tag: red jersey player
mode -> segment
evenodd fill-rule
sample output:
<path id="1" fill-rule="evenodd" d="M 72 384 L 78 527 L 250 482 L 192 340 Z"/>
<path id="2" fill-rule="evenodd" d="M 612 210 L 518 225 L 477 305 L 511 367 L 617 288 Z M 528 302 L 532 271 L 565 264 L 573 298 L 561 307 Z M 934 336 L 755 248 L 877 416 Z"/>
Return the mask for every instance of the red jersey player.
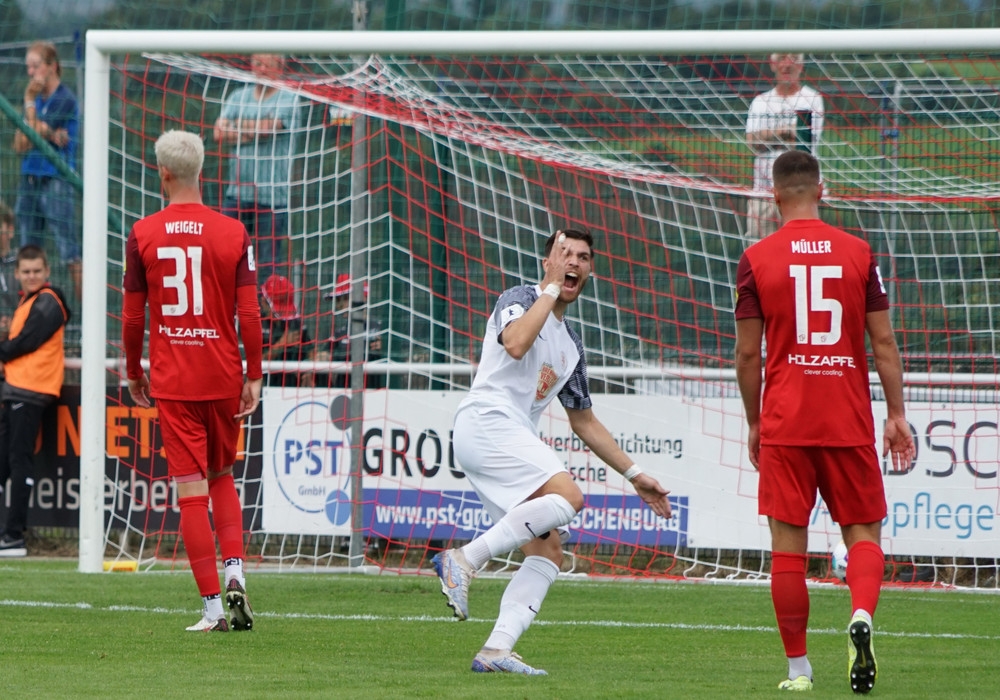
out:
<path id="1" fill-rule="evenodd" d="M 894 470 L 907 467 L 914 456 L 914 442 L 904 414 L 901 362 L 888 312 L 889 304 L 872 251 L 866 242 L 820 221 L 818 207 L 822 192 L 818 161 L 807 152 L 795 150 L 781 155 L 773 165 L 774 195 L 784 225 L 774 234 L 750 247 L 742 256 L 737 269 L 736 336 L 736 374 L 749 424 L 748 450 L 751 462 L 759 471 L 759 513 L 768 517 L 772 540 L 771 590 L 778 626 L 789 663 L 789 677 L 778 686 L 791 691 L 812 689 L 812 669 L 805 652 L 809 602 L 805 578 L 809 518 L 819 490 L 849 549 L 847 577 L 854 612 L 849 627 L 849 676 L 854 693 L 868 693 L 875 683 L 876 663 L 872 653 L 871 629 L 884 571 L 884 555 L 880 546 L 881 522 L 886 514 L 885 495 L 875 441 L 865 345 L 867 331 L 887 406 L 883 456 L 891 452 Z M 767 360 L 762 383 L 762 338 L 766 334 Z"/>
<path id="2" fill-rule="evenodd" d="M 232 629 L 251 630 L 254 618 L 245 590 L 242 510 L 232 473 L 241 420 L 257 408 L 262 383 L 260 311 L 257 298 L 254 258 L 247 231 L 242 224 L 203 205 L 198 182 L 205 154 L 201 137 L 182 131 L 167 131 L 156 141 L 155 150 L 162 188 L 169 203 L 164 209 L 135 223 L 127 241 L 124 283 L 123 332 L 129 391 L 136 404 L 147 408 L 155 397 L 170 476 L 176 482 L 182 538 L 204 606 L 203 618 L 188 631 L 228 631 L 230 624 L 224 615 L 216 558 L 216 547 L 209 515 L 210 500 L 220 550 L 225 561 L 226 601 L 232 613 Z M 148 381 L 141 364 L 147 301 L 150 313 L 150 377 Z M 245 380 L 233 314 L 237 315 L 247 363 Z"/>

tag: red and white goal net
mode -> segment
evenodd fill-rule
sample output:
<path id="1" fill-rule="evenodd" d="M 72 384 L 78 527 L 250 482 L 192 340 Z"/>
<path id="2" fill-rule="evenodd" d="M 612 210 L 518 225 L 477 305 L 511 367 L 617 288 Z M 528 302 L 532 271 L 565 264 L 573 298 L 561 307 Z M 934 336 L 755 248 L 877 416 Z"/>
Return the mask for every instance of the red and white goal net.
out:
<path id="1" fill-rule="evenodd" d="M 151 143 L 168 127 L 195 131 L 206 139 L 205 200 L 221 207 L 232 153 L 211 136 L 227 94 L 247 84 L 267 85 L 298 96 L 284 271 L 295 290 L 296 310 L 313 341 L 326 341 L 340 322 L 330 297 L 344 274 L 352 278 L 354 358 L 378 338 L 366 365 L 307 352 L 272 362 L 261 410 L 246 426 L 238 471 L 251 561 L 283 567 L 373 566 L 394 570 L 425 568 L 436 549 L 470 539 L 489 522 L 451 453 L 451 417 L 474 373 L 488 314 L 503 288 L 540 279 L 541 246 L 558 227 L 587 226 L 598 240 L 594 279 L 570 315 L 586 346 L 596 412 L 625 450 L 672 491 L 676 516 L 668 521 L 653 516 L 619 477 L 584 450 L 555 404 L 538 429 L 564 460 L 588 498 L 566 545 L 568 570 L 589 575 L 748 578 L 767 576 L 769 535 L 756 512 L 756 476 L 745 455 L 745 426 L 733 372 L 735 268 L 744 246 L 754 162 L 744 134 L 749 102 L 773 84 L 764 54 L 591 55 L 583 44 L 575 54 L 364 56 L 289 52 L 280 75 L 255 76 L 247 55 L 165 52 L 111 56 L 108 97 L 108 210 L 122 223 L 108 237 L 107 360 L 117 368 L 122 246 L 131 222 L 162 207 Z M 806 53 L 803 82 L 822 93 L 826 112 L 817 148 L 827 187 L 823 218 L 871 242 L 889 290 L 907 378 L 907 409 L 920 451 L 909 472 L 885 477 L 890 508 L 883 539 L 895 579 L 995 587 L 997 558 L 998 355 L 1000 351 L 1000 273 L 997 55 L 987 51 L 880 53 Z M 135 412 L 114 371 L 108 374 L 106 401 L 121 428 L 107 448 L 102 557 L 185 564 L 154 417 Z M 810 529 L 811 571 L 820 578 L 839 531 L 819 502 Z M 886 410 L 876 385 L 873 401 L 878 434 Z"/>

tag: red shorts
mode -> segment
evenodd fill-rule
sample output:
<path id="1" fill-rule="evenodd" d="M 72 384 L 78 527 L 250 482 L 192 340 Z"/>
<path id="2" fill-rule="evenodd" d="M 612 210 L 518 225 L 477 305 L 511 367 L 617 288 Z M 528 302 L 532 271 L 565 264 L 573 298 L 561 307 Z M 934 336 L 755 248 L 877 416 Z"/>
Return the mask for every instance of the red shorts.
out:
<path id="1" fill-rule="evenodd" d="M 234 464 L 241 423 L 233 418 L 239 410 L 240 398 L 236 398 L 211 401 L 181 401 L 161 399 L 156 400 L 161 432 L 167 460 L 169 475 L 177 481 L 184 482 L 207 478 L 209 473 L 222 471 Z"/>
<path id="2" fill-rule="evenodd" d="M 758 508 L 760 514 L 800 527 L 808 526 L 818 490 L 828 509 L 833 520 L 841 526 L 879 522 L 885 518 L 887 512 L 881 467 L 874 445 L 842 448 L 762 445 L 759 454 Z"/>

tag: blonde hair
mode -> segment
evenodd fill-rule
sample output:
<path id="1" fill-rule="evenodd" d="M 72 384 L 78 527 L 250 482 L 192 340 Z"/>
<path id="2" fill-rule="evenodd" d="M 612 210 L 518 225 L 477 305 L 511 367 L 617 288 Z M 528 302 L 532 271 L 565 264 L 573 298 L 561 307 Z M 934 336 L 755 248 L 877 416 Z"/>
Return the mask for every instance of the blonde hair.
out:
<path id="1" fill-rule="evenodd" d="M 189 132 L 178 130 L 170 130 L 162 134 L 156 141 L 155 150 L 157 165 L 164 168 L 174 175 L 178 180 L 188 183 L 197 182 L 204 162 L 204 145 L 202 139 L 197 135 Z"/>

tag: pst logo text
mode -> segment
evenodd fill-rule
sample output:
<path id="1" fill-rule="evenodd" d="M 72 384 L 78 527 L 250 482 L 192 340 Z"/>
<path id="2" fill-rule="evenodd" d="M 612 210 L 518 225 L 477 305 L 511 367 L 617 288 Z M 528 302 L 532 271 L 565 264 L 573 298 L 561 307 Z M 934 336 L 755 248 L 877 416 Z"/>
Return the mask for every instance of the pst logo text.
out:
<path id="1" fill-rule="evenodd" d="M 350 517 L 350 501 L 349 436 L 330 420 L 328 406 L 324 403 L 312 401 L 296 405 L 281 421 L 272 448 L 272 469 L 282 496 L 296 509 L 310 514 L 324 513 L 333 524 L 342 525 Z"/>

